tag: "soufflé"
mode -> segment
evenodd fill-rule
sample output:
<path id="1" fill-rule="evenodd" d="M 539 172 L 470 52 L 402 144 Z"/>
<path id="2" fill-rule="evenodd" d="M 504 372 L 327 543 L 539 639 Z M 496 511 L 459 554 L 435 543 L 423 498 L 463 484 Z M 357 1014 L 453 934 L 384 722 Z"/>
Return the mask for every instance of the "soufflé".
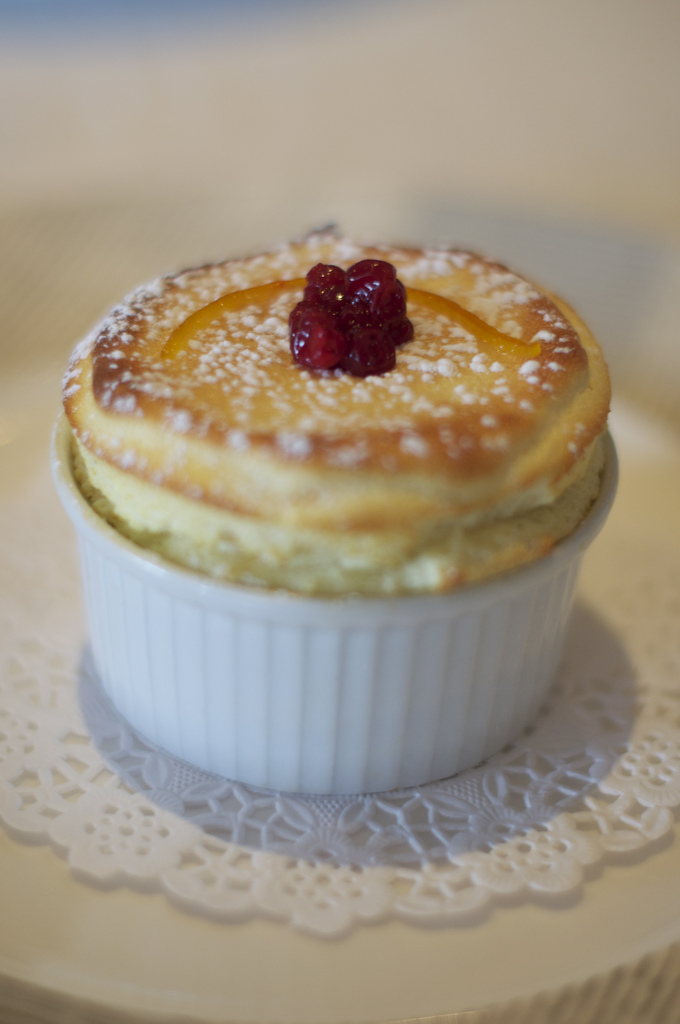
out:
<path id="1" fill-rule="evenodd" d="M 113 704 L 145 737 L 199 767 L 259 786 L 323 793 L 364 792 L 426 783 L 473 765 L 515 739 L 544 702 L 559 661 L 580 557 L 606 518 L 616 485 L 616 458 L 607 431 L 609 377 L 600 349 L 586 326 L 567 305 L 509 269 L 471 252 L 358 245 L 325 230 L 256 257 L 205 265 L 163 278 L 130 294 L 74 352 L 64 383 L 65 414 L 55 435 L 55 480 L 79 536 L 94 665 Z"/>

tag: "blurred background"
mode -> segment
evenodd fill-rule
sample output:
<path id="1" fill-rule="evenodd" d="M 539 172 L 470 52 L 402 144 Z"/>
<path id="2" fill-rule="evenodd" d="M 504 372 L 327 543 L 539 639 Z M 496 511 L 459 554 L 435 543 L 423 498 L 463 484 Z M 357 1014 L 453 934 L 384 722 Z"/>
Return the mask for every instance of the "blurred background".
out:
<path id="1" fill-rule="evenodd" d="M 56 409 L 58 377 L 73 343 L 129 288 L 168 269 L 259 249 L 332 221 L 360 239 L 468 245 L 510 262 L 569 298 L 591 322 L 606 347 L 620 388 L 650 395 L 670 416 L 677 415 L 680 304 L 680 3 L 669 0 L 320 0 L 0 0 L 0 441 L 6 444 L 36 423 L 36 409 Z"/>

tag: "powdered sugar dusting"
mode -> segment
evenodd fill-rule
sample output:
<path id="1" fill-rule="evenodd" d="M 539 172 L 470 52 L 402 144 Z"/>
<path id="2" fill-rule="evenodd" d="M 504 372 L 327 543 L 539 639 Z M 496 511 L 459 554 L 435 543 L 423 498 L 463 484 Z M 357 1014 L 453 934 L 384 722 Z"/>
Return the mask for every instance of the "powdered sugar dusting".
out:
<path id="1" fill-rule="evenodd" d="M 263 256 L 190 270 L 159 280 L 132 293 L 75 352 L 64 382 L 66 396 L 78 392 L 80 367 L 95 347 L 95 393 L 100 407 L 117 415 L 141 416 L 160 408 L 164 427 L 178 438 L 175 459 L 181 459 L 181 437 L 219 432 L 230 449 L 243 452 L 266 437 L 283 458 L 301 462 L 313 454 L 321 437 L 328 463 L 345 469 L 359 464 L 371 454 L 363 435 L 376 431 L 399 438 L 396 451 L 413 460 L 430 458 L 433 442 L 454 461 L 477 449 L 502 453 L 510 444 L 504 426 L 508 415 L 520 420 L 553 400 L 554 382 L 567 376 L 568 361 L 580 347 L 574 331 L 554 305 L 533 286 L 505 268 L 466 252 L 438 250 L 414 251 L 385 246 L 368 249 L 321 232 L 299 246 L 285 245 Z M 293 287 L 243 309 L 223 311 L 171 360 L 160 355 L 169 336 L 188 316 L 227 293 L 279 280 L 297 279 L 318 261 L 347 266 L 366 255 L 392 261 L 405 285 L 449 296 L 499 330 L 525 342 L 541 341 L 541 356 L 523 360 L 521 349 L 500 352 L 446 315 L 417 304 L 408 307 L 416 336 L 398 351 L 394 371 L 360 380 L 340 371 L 309 371 L 292 361 L 287 316 L 300 295 Z M 399 459 L 384 453 L 380 462 L 388 472 L 399 470 Z"/>

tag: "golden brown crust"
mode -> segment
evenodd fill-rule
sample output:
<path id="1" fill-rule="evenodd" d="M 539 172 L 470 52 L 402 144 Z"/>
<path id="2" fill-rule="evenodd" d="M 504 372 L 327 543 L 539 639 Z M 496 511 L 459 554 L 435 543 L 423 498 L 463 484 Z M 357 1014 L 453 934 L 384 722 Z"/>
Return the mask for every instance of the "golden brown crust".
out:
<path id="1" fill-rule="evenodd" d="M 304 242 L 249 260 L 210 265 L 169 277 L 130 296 L 74 354 L 65 383 L 64 405 L 75 434 L 95 455 L 139 477 L 224 509 L 283 522 L 357 530 L 408 520 L 493 515 L 547 501 L 565 489 L 606 423 L 610 386 L 601 353 L 588 330 L 570 309 L 502 266 L 467 252 L 358 247 L 328 235 L 316 235 Z M 414 302 L 408 308 L 417 332 L 414 341 L 400 350 L 394 371 L 362 380 L 337 372 L 315 373 L 293 363 L 284 321 L 300 294 L 292 289 L 249 320 L 252 311 L 225 317 L 197 339 L 198 345 L 170 360 L 160 357 L 168 336 L 188 315 L 225 293 L 275 280 L 300 278 L 316 261 L 348 265 L 369 256 L 391 261 L 406 285 L 447 296 L 518 341 L 515 351 L 500 351 Z M 540 342 L 540 353 L 528 359 L 521 343 Z"/>

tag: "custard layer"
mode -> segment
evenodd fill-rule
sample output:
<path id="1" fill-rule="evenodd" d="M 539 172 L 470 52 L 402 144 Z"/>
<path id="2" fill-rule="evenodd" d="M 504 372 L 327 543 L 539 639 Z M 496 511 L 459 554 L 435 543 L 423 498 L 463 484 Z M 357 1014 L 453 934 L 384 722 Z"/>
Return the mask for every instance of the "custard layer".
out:
<path id="1" fill-rule="evenodd" d="M 231 513 L 155 486 L 92 456 L 88 449 L 74 441 L 75 478 L 95 510 L 129 539 L 171 561 L 225 581 L 324 595 L 351 593 L 378 595 L 444 591 L 463 583 L 482 579 L 535 560 L 577 527 L 598 495 L 603 459 L 603 444 L 599 438 L 584 465 L 584 476 L 571 484 L 556 501 L 498 521 L 467 526 L 454 521 L 414 528 L 360 532 L 290 528 Z"/>

